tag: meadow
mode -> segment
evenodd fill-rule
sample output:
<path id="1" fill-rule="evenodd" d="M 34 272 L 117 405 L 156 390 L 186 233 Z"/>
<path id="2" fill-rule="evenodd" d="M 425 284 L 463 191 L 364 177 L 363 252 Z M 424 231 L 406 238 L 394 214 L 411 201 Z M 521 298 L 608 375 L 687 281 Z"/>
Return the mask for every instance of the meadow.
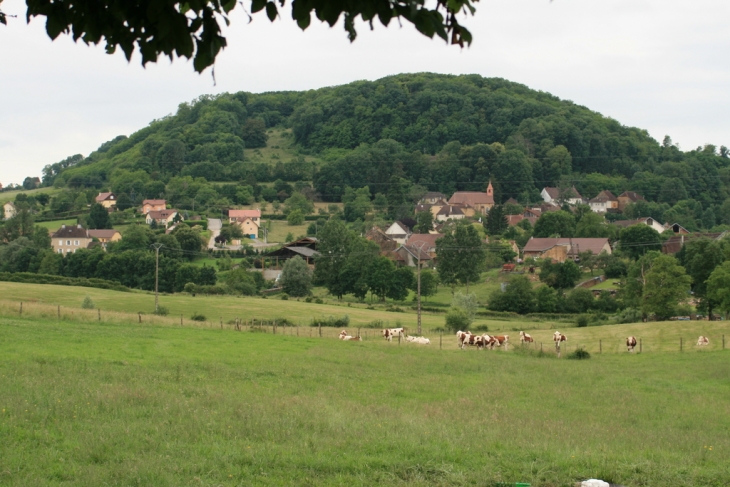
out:
<path id="1" fill-rule="evenodd" d="M 730 409 L 729 352 L 686 353 L 600 354 L 588 360 L 565 360 L 513 347 L 512 353 L 459 351 L 450 336 L 442 350 L 371 339 L 361 343 L 226 329 L 165 326 L 148 324 L 82 321 L 81 309 L 61 320 L 13 316 L 3 307 L 0 314 L 0 485 L 144 486 L 343 485 L 491 485 L 495 482 L 528 482 L 535 486 L 567 486 L 591 476 L 628 486 L 725 486 L 730 484 Z"/>

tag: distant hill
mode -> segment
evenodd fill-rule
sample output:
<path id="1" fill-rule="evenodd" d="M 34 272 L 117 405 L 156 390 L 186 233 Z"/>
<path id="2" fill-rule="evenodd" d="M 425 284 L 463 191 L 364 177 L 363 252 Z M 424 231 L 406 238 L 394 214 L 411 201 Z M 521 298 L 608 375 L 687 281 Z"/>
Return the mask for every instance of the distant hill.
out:
<path id="1" fill-rule="evenodd" d="M 422 73 L 402 75 L 303 92 L 240 93 L 206 96 L 180 105 L 176 114 L 153 122 L 128 137 L 122 135 L 104 144 L 87 157 L 75 156 L 44 169 L 44 185 L 101 187 L 112 185 L 121 171 L 142 172 L 162 186 L 175 176 L 188 175 L 214 181 L 252 182 L 313 180 L 324 200 L 339 201 L 346 187 L 369 186 L 372 194 L 393 192 L 393 185 L 406 184 L 447 193 L 464 189 L 483 190 L 488 180 L 493 180 L 498 198 L 537 199 L 541 187 L 572 183 L 588 199 L 604 188 L 619 193 L 625 190 L 636 190 L 650 201 L 665 204 L 664 212 L 684 199 L 699 203 L 686 211 L 702 212 L 711 207 L 716 214 L 727 197 L 730 178 L 728 149 L 710 146 L 687 152 L 680 151 L 667 136 L 661 145 L 644 130 L 623 126 L 619 122 L 566 100 L 506 80 L 472 75 L 455 76 Z"/>

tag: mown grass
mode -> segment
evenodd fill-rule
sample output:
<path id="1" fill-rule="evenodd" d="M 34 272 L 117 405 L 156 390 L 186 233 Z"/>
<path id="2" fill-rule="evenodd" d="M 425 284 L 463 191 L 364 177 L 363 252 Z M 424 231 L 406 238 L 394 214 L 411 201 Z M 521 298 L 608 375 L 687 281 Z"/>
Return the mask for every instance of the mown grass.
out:
<path id="1" fill-rule="evenodd" d="M 35 225 L 48 229 L 51 234 L 58 230 L 63 225 L 72 226 L 77 224 L 77 218 L 72 218 L 74 219 L 58 220 L 35 223 L 37 224 Z"/>
<path id="2" fill-rule="evenodd" d="M 483 353 L 389 344 L 379 341 L 353 343 L 334 340 L 203 329 L 5 318 L 0 321 L 0 484 L 12 486 L 97 485 L 489 485 L 495 481 L 526 481 L 535 486 L 566 486 L 592 476 L 628 486 L 725 486 L 730 484 L 729 437 L 730 420 L 728 352 L 692 354 L 667 353 L 595 356 L 587 361 L 560 360 L 529 353 Z"/>
<path id="3" fill-rule="evenodd" d="M 51 195 L 56 193 L 60 191 L 59 189 L 51 187 L 44 187 L 31 190 L 17 190 L 0 192 L 0 204 L 3 204 L 8 201 L 14 201 L 17 195 L 22 193 L 31 196 L 37 196 L 38 194 L 45 193 Z"/>

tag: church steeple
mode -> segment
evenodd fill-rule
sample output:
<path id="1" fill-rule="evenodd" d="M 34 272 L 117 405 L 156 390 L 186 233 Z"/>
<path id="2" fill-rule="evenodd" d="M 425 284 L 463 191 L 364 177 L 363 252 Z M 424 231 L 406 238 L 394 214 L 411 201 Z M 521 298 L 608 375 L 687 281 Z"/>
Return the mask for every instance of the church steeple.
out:
<path id="1" fill-rule="evenodd" d="M 486 192 L 488 196 L 493 196 L 493 187 L 491 181 L 491 179 L 488 184 Z"/>

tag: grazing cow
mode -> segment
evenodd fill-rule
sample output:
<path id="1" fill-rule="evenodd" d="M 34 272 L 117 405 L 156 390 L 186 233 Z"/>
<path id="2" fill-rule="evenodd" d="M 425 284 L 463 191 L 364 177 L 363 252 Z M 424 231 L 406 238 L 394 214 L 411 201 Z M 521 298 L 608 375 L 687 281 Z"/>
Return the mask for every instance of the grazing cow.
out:
<path id="1" fill-rule="evenodd" d="M 343 330 L 339 335 L 339 339 L 341 340 L 348 341 L 359 341 L 363 340 L 359 336 L 355 337 L 348 335 L 347 331 Z"/>
<path id="2" fill-rule="evenodd" d="M 523 331 L 520 331 L 520 342 L 523 343 L 530 343 L 534 342 L 534 339 L 528 334 Z"/>
<path id="3" fill-rule="evenodd" d="M 705 336 L 700 336 L 698 339 L 697 346 L 708 346 L 709 344 L 709 338 Z"/>
<path id="4" fill-rule="evenodd" d="M 627 337 L 626 342 L 628 352 L 633 352 L 637 344 L 637 339 L 633 336 L 629 336 L 631 337 Z"/>
<path id="5" fill-rule="evenodd" d="M 394 336 L 404 336 L 404 328 L 394 328 L 392 329 L 386 329 L 382 330 L 382 335 L 386 340 L 390 342 Z"/>
<path id="6" fill-rule="evenodd" d="M 462 349 L 464 348 L 464 342 L 469 335 L 471 335 L 472 334 L 468 331 L 464 332 L 465 331 L 459 331 L 456 333 L 457 341 L 457 346 Z"/>
<path id="7" fill-rule="evenodd" d="M 507 350 L 508 346 L 509 336 L 507 335 L 501 335 L 492 337 L 495 341 L 493 345 L 494 346 L 499 347 L 503 345 L 504 345 L 504 349 Z"/>
<path id="8" fill-rule="evenodd" d="M 483 335 L 485 339 L 485 347 L 487 347 L 491 350 L 493 350 L 497 345 L 498 347 L 499 342 L 495 336 L 490 336 L 486 334 L 484 335 Z"/>
<path id="9" fill-rule="evenodd" d="M 423 337 L 409 336 L 405 339 L 409 342 L 417 344 L 430 344 L 430 339 Z"/>

